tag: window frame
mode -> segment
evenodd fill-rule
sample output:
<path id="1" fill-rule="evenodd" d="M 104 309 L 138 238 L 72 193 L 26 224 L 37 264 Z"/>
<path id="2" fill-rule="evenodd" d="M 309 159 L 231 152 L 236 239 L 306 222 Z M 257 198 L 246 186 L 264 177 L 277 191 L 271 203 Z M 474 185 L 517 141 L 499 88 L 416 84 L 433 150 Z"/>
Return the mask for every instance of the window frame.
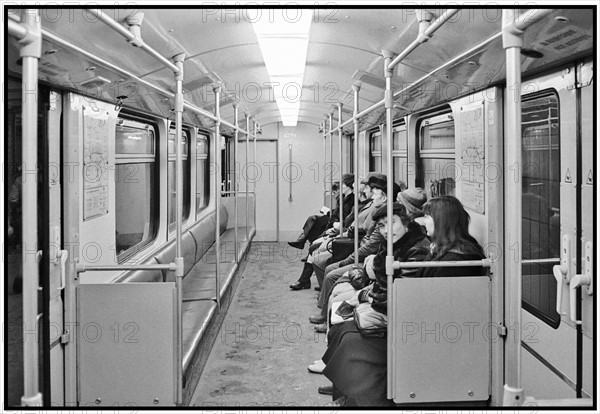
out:
<path id="1" fill-rule="evenodd" d="M 417 166 L 416 185 L 425 189 L 429 199 L 432 195 L 430 189 L 430 184 L 425 182 L 426 178 L 424 164 L 424 160 L 439 160 L 445 162 L 451 160 L 455 165 L 455 170 L 454 177 L 440 177 L 436 181 L 447 178 L 452 178 L 454 181 L 454 194 L 443 192 L 447 194 L 455 195 L 456 191 L 456 125 L 451 107 L 444 107 L 443 109 L 423 115 L 416 121 L 416 160 Z M 452 121 L 454 129 L 454 144 L 453 148 L 424 148 L 424 127 L 431 126 L 440 124 Z"/>
<path id="2" fill-rule="evenodd" d="M 211 133 L 201 130 L 197 130 L 195 137 L 194 147 L 195 161 L 195 188 L 194 192 L 195 200 L 195 210 L 196 219 L 198 219 L 201 214 L 210 205 L 211 199 L 210 188 L 211 184 L 210 173 L 210 158 L 211 153 L 210 149 L 211 141 Z M 206 160 L 205 170 L 204 195 L 205 203 L 201 205 L 198 202 L 198 172 L 200 168 L 199 161 Z M 199 142 L 202 138 L 206 141 L 206 153 L 200 154 L 197 150 Z"/>
<path id="3" fill-rule="evenodd" d="M 115 252 L 118 264 L 125 262 L 141 250 L 154 242 L 158 234 L 160 223 L 160 156 L 159 152 L 160 130 L 157 122 L 151 119 L 139 117 L 126 113 L 120 113 L 117 118 L 117 122 L 115 128 Z M 117 213 L 118 209 L 116 207 L 117 197 L 116 199 L 118 166 L 125 164 L 148 164 L 153 166 L 153 170 L 151 176 L 150 191 L 151 195 L 150 200 L 150 218 L 147 238 L 119 253 L 116 249 Z M 153 130 L 152 154 L 122 154 L 117 152 L 116 143 L 116 126 L 127 126 L 131 128 Z M 139 128 L 138 125 L 144 125 L 144 128 Z"/>
<path id="4" fill-rule="evenodd" d="M 191 149 L 190 144 L 192 135 L 189 128 L 185 127 L 181 132 L 186 138 L 187 148 L 187 153 L 182 150 L 183 173 L 187 178 L 187 187 L 185 184 L 186 182 L 184 177 L 182 224 L 184 224 L 189 220 L 191 213 Z M 176 163 L 176 152 L 169 152 L 169 143 L 172 136 L 174 136 L 176 131 L 173 123 L 171 123 L 168 133 L 167 142 L 167 189 L 166 193 L 167 199 L 167 221 L 168 233 L 172 233 L 175 229 L 176 225 L 176 218 L 174 222 L 169 222 L 170 208 L 169 202 L 170 198 L 170 183 L 169 179 L 170 163 Z"/>
<path id="5" fill-rule="evenodd" d="M 552 265 L 544 264 L 538 264 L 540 272 L 544 267 L 548 267 L 548 273 L 531 273 L 525 274 L 525 267 L 529 266 L 533 267 L 537 264 L 528 261 L 527 263 L 522 263 L 522 289 L 523 295 L 520 306 L 555 330 L 561 325 L 561 316 L 556 311 L 554 304 L 555 304 L 557 284 L 556 280 L 552 275 Z M 549 117 L 545 120 L 556 123 L 557 144 L 552 142 L 552 133 L 548 137 L 548 144 L 545 146 L 551 151 L 558 150 L 558 166 L 559 170 L 557 175 L 558 191 L 558 199 L 559 205 L 558 209 L 560 218 L 560 186 L 562 174 L 561 170 L 560 113 L 560 98 L 558 93 L 555 89 L 551 88 L 529 94 L 521 97 L 522 106 L 529 101 L 552 98 L 556 103 L 556 113 L 554 116 L 551 108 L 549 108 Z M 524 285 L 530 276 L 537 276 L 539 277 L 539 283 L 546 283 L 545 287 L 537 289 L 540 292 L 547 292 L 547 298 L 551 315 L 544 311 L 540 308 L 541 303 L 535 304 L 531 303 L 533 301 L 526 297 L 531 291 L 531 286 L 525 287 Z M 521 140 L 522 150 L 525 156 L 525 143 L 522 127 L 521 136 Z M 531 148 L 536 151 L 544 150 L 544 145 L 531 145 Z M 561 259 L 558 257 L 540 257 L 532 260 L 543 259 L 557 259 L 556 264 Z M 552 200 L 549 200 L 549 206 L 552 211 L 556 208 L 552 204 Z M 559 237 L 558 255 L 560 256 L 560 230 Z M 522 185 L 525 185 L 525 177 L 522 177 Z M 521 122 L 526 112 L 522 111 Z M 552 180 L 547 177 L 542 177 L 550 182 Z M 523 249 L 526 245 L 522 239 Z M 544 278 L 539 276 L 548 275 L 550 276 Z M 550 247 L 547 255 L 551 255 Z M 523 213 L 521 213 L 521 219 L 523 222 Z M 550 167 L 548 173 L 552 175 Z M 547 225 L 551 226 L 550 221 Z M 535 122 L 543 122 L 543 120 Z"/>

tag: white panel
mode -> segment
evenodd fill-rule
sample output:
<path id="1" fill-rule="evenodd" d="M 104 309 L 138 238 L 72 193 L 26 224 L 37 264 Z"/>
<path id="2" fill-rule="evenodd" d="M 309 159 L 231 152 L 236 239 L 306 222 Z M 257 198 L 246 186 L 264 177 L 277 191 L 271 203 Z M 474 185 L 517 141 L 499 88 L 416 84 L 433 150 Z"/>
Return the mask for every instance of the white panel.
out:
<path id="1" fill-rule="evenodd" d="M 449 277 L 445 278 L 407 278 L 395 280 L 393 288 L 394 326 L 393 332 L 394 354 L 394 402 L 405 403 L 463 401 L 477 401 L 488 400 L 490 393 L 490 279 L 486 277 Z"/>
<path id="2" fill-rule="evenodd" d="M 286 166 L 288 163 L 286 156 L 286 161 L 277 166 L 277 141 L 263 141 L 257 140 L 256 145 L 256 170 L 259 175 L 255 175 L 250 168 L 248 171 L 250 178 L 254 177 L 254 183 L 256 191 L 256 233 L 255 240 L 262 241 L 277 241 L 277 195 L 278 175 L 284 174 L 281 165 Z M 282 187 L 283 191 L 287 191 L 287 182 L 282 181 Z M 253 154 L 253 147 L 251 147 L 250 154 Z M 250 189 L 254 185 L 250 182 Z"/>
<path id="3" fill-rule="evenodd" d="M 125 284 L 87 284 L 78 286 L 78 372 L 79 376 L 78 399 L 80 406 L 138 406 L 175 405 L 175 283 L 129 283 Z"/>

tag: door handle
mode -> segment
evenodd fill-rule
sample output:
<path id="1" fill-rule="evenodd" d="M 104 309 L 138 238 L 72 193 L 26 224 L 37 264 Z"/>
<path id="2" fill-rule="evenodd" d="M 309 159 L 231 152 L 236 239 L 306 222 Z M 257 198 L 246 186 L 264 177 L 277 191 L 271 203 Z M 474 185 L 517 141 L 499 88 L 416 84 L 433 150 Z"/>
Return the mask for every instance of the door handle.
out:
<path id="1" fill-rule="evenodd" d="M 593 295 L 592 276 L 592 261 L 593 247 L 592 242 L 586 242 L 585 270 L 583 274 L 577 274 L 572 277 L 569 284 L 570 296 L 570 319 L 576 324 L 581 325 L 583 321 L 577 320 L 576 313 L 576 289 L 581 286 L 587 286 L 587 295 Z"/>
<path id="2" fill-rule="evenodd" d="M 570 281 L 569 262 L 571 248 L 570 243 L 570 235 L 564 234 L 562 240 L 562 245 L 560 263 L 561 264 L 553 266 L 553 274 L 557 282 L 556 310 L 559 315 L 565 315 L 567 314 L 562 312 L 562 303 L 563 285 L 564 287 L 563 279 L 568 282 Z"/>
<path id="3" fill-rule="evenodd" d="M 68 251 L 66 250 L 60 250 L 57 255 L 57 258 L 61 259 L 60 260 L 60 266 L 61 282 L 61 286 L 60 286 L 56 288 L 58 291 L 62 291 L 65 287 L 66 281 L 66 270 L 65 265 L 68 258 Z"/>

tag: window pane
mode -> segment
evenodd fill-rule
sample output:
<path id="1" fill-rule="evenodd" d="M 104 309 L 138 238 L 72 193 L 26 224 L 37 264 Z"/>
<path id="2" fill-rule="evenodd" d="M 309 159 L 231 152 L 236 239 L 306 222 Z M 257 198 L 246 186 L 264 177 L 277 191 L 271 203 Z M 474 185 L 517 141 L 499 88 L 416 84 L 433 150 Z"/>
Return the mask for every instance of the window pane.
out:
<path id="1" fill-rule="evenodd" d="M 153 128 L 146 124 L 131 122 L 126 125 L 117 125 L 116 130 L 116 154 L 154 154 L 154 132 Z"/>
<path id="2" fill-rule="evenodd" d="M 560 257 L 560 146 L 558 110 L 558 98 L 552 94 L 524 100 L 522 106 L 522 149 L 523 165 L 522 210 L 522 254 L 523 260 L 547 259 Z M 552 273 L 552 266 L 556 263 L 525 263 L 523 267 L 523 307 L 556 328 L 560 322 L 560 316 L 555 312 L 556 282 Z"/>
<path id="3" fill-rule="evenodd" d="M 208 162 L 208 158 L 202 159 L 197 159 L 196 190 L 196 200 L 197 212 L 208 206 L 210 182 L 209 184 Z"/>
<path id="4" fill-rule="evenodd" d="M 168 161 L 168 199 L 167 203 L 168 211 L 168 221 L 169 225 L 175 223 L 176 219 L 176 212 L 175 208 L 176 202 L 176 161 Z M 182 220 L 186 220 L 189 216 L 190 206 L 189 198 L 190 193 L 189 178 L 189 161 L 187 160 L 182 161 L 183 167 L 183 205 Z"/>
<path id="5" fill-rule="evenodd" d="M 455 148 L 454 120 L 452 120 L 436 123 L 430 125 L 426 119 L 421 126 L 421 149 L 427 150 L 428 149 L 450 149 Z"/>
<path id="6" fill-rule="evenodd" d="M 455 159 L 435 159 L 425 158 L 421 160 L 421 170 L 423 174 L 423 178 L 424 188 L 427 192 L 428 198 L 430 198 L 442 195 L 450 195 L 455 196 Z"/>
<path id="7" fill-rule="evenodd" d="M 169 157 L 167 173 L 168 184 L 167 195 L 167 209 L 168 223 L 171 229 L 175 226 L 171 226 L 176 220 L 176 212 L 175 208 L 176 202 L 176 158 L 175 135 L 175 130 L 170 130 L 168 141 L 168 151 Z M 189 149 L 188 135 L 187 131 L 182 131 L 181 135 L 183 174 L 183 195 L 182 199 L 183 203 L 182 218 L 183 221 L 189 217 L 190 205 L 190 194 L 191 190 L 189 186 L 190 176 L 190 164 L 188 159 Z"/>
<path id="8" fill-rule="evenodd" d="M 371 135 L 370 143 L 371 151 L 381 151 L 382 149 L 382 136 L 380 132 L 376 132 Z"/>
<path id="9" fill-rule="evenodd" d="M 175 141 L 175 131 L 170 131 L 168 139 L 168 154 L 174 158 L 176 154 Z M 184 131 L 182 131 L 181 136 L 181 141 L 183 145 L 182 148 L 182 152 L 183 158 L 187 158 L 188 154 L 188 142 L 187 133 Z"/>
<path id="10" fill-rule="evenodd" d="M 197 156 L 203 155 L 207 155 L 208 153 L 208 138 L 204 136 L 199 136 L 197 137 L 196 146 L 196 152 Z"/>
<path id="11" fill-rule="evenodd" d="M 407 176 L 407 162 L 408 162 L 406 157 L 393 157 L 394 165 L 394 182 L 398 184 L 402 183 L 407 184 L 408 177 Z"/>
<path id="12" fill-rule="evenodd" d="M 154 210 L 155 202 L 153 189 L 154 185 L 154 163 L 136 163 L 132 164 L 116 164 L 116 248 L 118 256 L 135 247 L 141 247 L 154 237 Z"/>
<path id="13" fill-rule="evenodd" d="M 198 135 L 196 142 L 196 156 L 197 160 L 196 171 L 196 201 L 197 213 L 203 209 L 208 205 L 209 199 L 210 183 L 208 157 L 209 147 L 208 137 L 203 135 Z"/>
<path id="14" fill-rule="evenodd" d="M 406 150 L 407 148 L 407 135 L 406 128 L 403 126 L 398 129 L 394 129 L 393 134 L 393 149 L 396 150 Z"/>

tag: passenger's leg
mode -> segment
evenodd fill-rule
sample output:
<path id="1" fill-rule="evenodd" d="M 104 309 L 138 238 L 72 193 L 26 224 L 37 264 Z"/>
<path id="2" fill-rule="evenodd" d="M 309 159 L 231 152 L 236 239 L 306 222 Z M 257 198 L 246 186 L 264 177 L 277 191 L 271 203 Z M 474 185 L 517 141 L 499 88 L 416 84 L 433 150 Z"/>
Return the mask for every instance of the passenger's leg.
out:
<path id="1" fill-rule="evenodd" d="M 329 216 L 323 215 L 319 216 L 316 216 L 314 223 L 308 231 L 305 228 L 304 233 L 306 235 L 306 239 L 311 243 L 315 240 L 321 236 L 321 235 L 326 229 L 327 224 L 329 220 Z"/>
<path id="2" fill-rule="evenodd" d="M 324 279 L 320 294 L 318 302 L 325 316 L 327 309 L 327 302 L 333 288 L 338 279 L 347 271 L 352 270 L 352 265 L 348 265 L 334 270 L 328 273 L 326 278 Z"/>
<path id="3" fill-rule="evenodd" d="M 303 231 L 300 235 L 297 240 L 292 242 L 287 243 L 294 248 L 303 249 L 308 237 L 312 230 L 319 217 L 319 216 L 315 215 L 311 215 L 306 220 L 303 227 Z"/>
<path id="4" fill-rule="evenodd" d="M 327 266 L 328 262 L 331 257 L 331 253 L 326 250 L 322 251 L 318 251 L 313 254 L 313 266 L 317 280 L 321 289 L 323 289 L 323 285 L 324 271 Z"/>
<path id="5" fill-rule="evenodd" d="M 313 265 L 310 263 L 305 263 L 301 274 L 297 282 L 296 282 L 289 286 L 293 290 L 309 289 L 311 285 L 310 278 L 313 272 Z"/>

